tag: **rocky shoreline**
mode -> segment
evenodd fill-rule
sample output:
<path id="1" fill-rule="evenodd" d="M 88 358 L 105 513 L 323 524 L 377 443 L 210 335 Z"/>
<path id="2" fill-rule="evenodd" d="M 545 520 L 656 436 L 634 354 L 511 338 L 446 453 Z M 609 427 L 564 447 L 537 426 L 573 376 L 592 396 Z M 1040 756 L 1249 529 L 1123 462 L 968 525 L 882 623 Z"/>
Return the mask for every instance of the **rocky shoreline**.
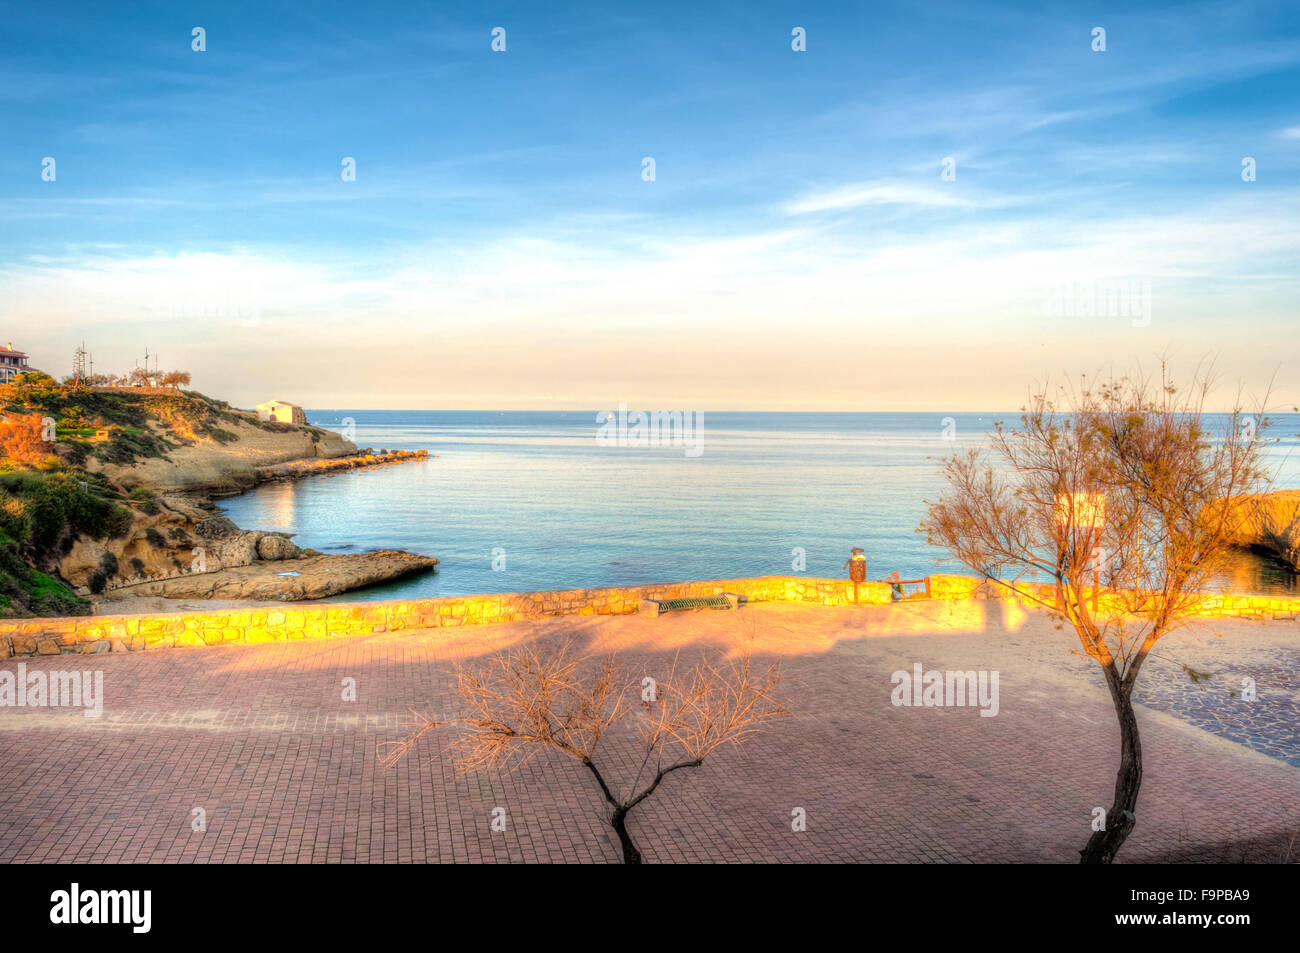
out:
<path id="1" fill-rule="evenodd" d="M 428 460 L 429 454 L 427 450 L 410 451 L 382 450 L 377 453 L 369 449 L 356 455 L 344 457 L 307 459 L 276 464 L 255 469 L 254 475 L 257 483 L 298 479 L 314 475 L 382 466 L 405 462 Z"/>
<path id="2" fill-rule="evenodd" d="M 298 554 L 277 560 L 269 568 L 265 560 L 208 572 L 191 572 L 172 578 L 127 585 L 114 592 L 132 597 L 158 597 L 168 599 L 254 600 L 294 601 L 319 599 L 382 582 L 386 582 L 434 569 L 439 560 L 402 551 L 386 550 L 360 554 L 330 555 L 301 550 Z"/>
<path id="3" fill-rule="evenodd" d="M 1285 565 L 1295 572 L 1300 572 L 1300 490 L 1281 490 L 1242 498 L 1237 511 L 1228 517 L 1240 527 L 1233 541 L 1238 546 L 1265 554 Z"/>
<path id="4" fill-rule="evenodd" d="M 118 600 L 163 599 L 299 601 L 316 599 L 437 569 L 437 558 L 396 550 L 343 554 L 326 554 L 298 547 L 286 533 L 242 529 L 218 512 L 214 500 L 242 493 L 262 483 L 429 459 L 428 451 L 362 451 L 336 433 L 309 427 L 287 427 L 271 433 L 250 428 L 234 442 L 181 447 L 164 459 L 152 459 L 136 465 L 103 468 L 105 475 L 131 492 L 132 525 L 121 538 L 97 542 L 79 537 L 60 562 L 59 572 L 80 594 L 94 601 L 95 614 L 113 613 Z"/>

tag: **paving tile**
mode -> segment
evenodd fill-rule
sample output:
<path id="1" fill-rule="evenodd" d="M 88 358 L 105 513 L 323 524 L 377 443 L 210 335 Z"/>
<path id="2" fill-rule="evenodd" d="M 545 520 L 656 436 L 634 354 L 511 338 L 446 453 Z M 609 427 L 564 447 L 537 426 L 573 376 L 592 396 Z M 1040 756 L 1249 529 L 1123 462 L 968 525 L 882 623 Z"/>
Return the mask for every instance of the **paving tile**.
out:
<path id="1" fill-rule="evenodd" d="M 460 775 L 449 761 L 448 735 L 432 733 L 398 766 L 380 768 L 377 745 L 404 737 L 412 709 L 444 713 L 455 708 L 454 666 L 527 639 L 570 639 L 598 651 L 617 649 L 649 674 L 665 672 L 675 657 L 748 646 L 760 658 L 779 657 L 787 678 L 782 690 L 792 714 L 737 749 L 720 749 L 700 768 L 675 774 L 632 815 L 631 827 L 648 862 L 1073 862 L 1088 835 L 1092 808 L 1109 804 L 1119 734 L 1100 674 L 1046 618 L 960 604 L 917 603 L 873 608 L 754 605 L 741 611 L 670 614 L 661 618 L 561 619 L 339 639 L 26 660 L 29 668 L 103 670 L 106 699 L 101 719 L 59 709 L 0 709 L 0 862 L 292 863 L 297 862 L 618 862 L 621 854 L 590 776 L 572 760 L 548 753 L 508 772 Z M 1220 620 L 1163 639 L 1138 691 L 1146 769 L 1136 828 L 1121 859 L 1231 860 L 1242 841 L 1276 842 L 1300 829 L 1300 753 L 1296 749 L 1300 622 L 1255 623 Z M 998 671 L 1000 713 L 982 718 L 975 708 L 900 708 L 890 704 L 891 674 L 919 662 L 929 669 Z M 615 738 L 601 756 L 612 775 L 627 779 L 638 763 L 634 746 Z M 1255 706 L 1228 693 L 1247 674 L 1257 679 Z M 509 812 L 506 832 L 490 830 L 491 811 L 500 805 Z M 357 701 L 341 700 L 343 677 L 357 679 Z M 206 832 L 191 831 L 192 809 L 206 810 Z M 790 830 L 794 808 L 806 810 L 807 831 Z M 1214 677 L 1193 682 L 1186 667 Z"/>

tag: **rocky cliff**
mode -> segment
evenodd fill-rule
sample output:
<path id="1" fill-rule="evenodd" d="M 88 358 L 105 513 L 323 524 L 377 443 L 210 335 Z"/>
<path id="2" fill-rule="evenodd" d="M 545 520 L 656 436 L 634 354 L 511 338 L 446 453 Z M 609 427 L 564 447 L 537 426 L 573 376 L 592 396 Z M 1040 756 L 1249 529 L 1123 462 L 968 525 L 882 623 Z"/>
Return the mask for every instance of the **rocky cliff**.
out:
<path id="1" fill-rule="evenodd" d="M 125 464 L 107 463 L 91 457 L 87 462 L 87 470 L 103 473 L 110 479 L 129 489 L 141 487 L 160 493 L 192 492 L 213 495 L 228 495 L 244 491 L 259 482 L 258 470 L 295 461 L 342 458 L 357 454 L 358 448 L 339 434 L 315 428 L 281 425 L 276 430 L 269 430 L 249 422 L 239 421 L 226 423 L 228 435 L 223 441 L 205 440 L 171 449 L 165 456 L 148 458 Z M 151 429 L 158 431 L 164 426 L 159 422 L 150 422 Z"/>
<path id="2" fill-rule="evenodd" d="M 102 597 L 105 611 L 112 611 L 112 601 L 147 596 L 177 599 L 264 599 L 285 600 L 314 599 L 434 569 L 439 560 L 396 550 L 330 556 L 297 546 L 286 533 L 241 529 L 228 518 L 214 514 L 211 503 L 188 496 L 151 497 L 132 511 L 132 526 L 120 538 L 99 540 L 78 538 L 59 564 L 59 573 L 82 594 Z"/>
<path id="3" fill-rule="evenodd" d="M 1243 498 L 1230 519 L 1240 527 L 1235 540 L 1237 545 L 1263 552 L 1285 563 L 1295 571 L 1300 572 L 1300 490 L 1283 490 Z"/>

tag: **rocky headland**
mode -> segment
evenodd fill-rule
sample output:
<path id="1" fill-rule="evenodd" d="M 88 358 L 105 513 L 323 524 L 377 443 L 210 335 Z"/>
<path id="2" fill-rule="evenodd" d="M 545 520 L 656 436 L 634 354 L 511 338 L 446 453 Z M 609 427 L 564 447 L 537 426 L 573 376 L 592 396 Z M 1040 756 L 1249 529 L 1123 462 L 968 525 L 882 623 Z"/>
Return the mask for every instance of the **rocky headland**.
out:
<path id="1" fill-rule="evenodd" d="M 121 540 L 99 542 L 79 539 L 62 561 L 60 571 L 69 582 L 81 587 L 81 594 L 99 596 L 102 611 L 115 611 L 111 604 L 117 600 L 156 597 L 167 599 L 271 600 L 288 601 L 317 599 L 435 569 L 438 559 L 394 550 L 347 554 L 325 554 L 297 546 L 286 533 L 242 529 L 225 516 L 213 515 L 213 503 L 199 498 L 174 494 L 152 500 L 154 513 L 139 512 L 130 530 Z"/>
<path id="2" fill-rule="evenodd" d="M 253 419 L 236 419 L 224 421 L 221 439 L 200 439 L 188 444 L 168 448 L 165 455 L 139 458 L 123 463 L 102 461 L 94 457 L 87 459 L 86 470 L 101 473 L 127 489 L 144 488 L 159 494 L 186 493 L 210 497 L 237 494 L 253 487 L 265 478 L 258 475 L 268 468 L 283 464 L 339 460 L 360 454 L 356 445 L 336 432 L 302 425 L 274 424 L 268 426 Z M 152 420 L 147 423 L 149 429 L 162 436 L 168 428 L 164 421 Z"/>
<path id="3" fill-rule="evenodd" d="M 350 456 L 296 460 L 258 468 L 255 472 L 256 481 L 261 482 L 298 479 L 315 475 L 388 465 L 397 463 L 427 460 L 429 455 L 427 450 L 410 451 L 384 450 L 378 452 L 369 449 Z"/>
<path id="4" fill-rule="evenodd" d="M 53 615 L 116 611 L 116 600 L 311 600 L 435 569 L 437 558 L 392 550 L 335 555 L 299 548 L 288 534 L 241 528 L 218 512 L 214 500 L 246 491 L 260 483 L 428 459 L 427 451 L 364 451 L 338 433 L 307 425 L 261 420 L 257 415 L 190 391 L 110 389 L 56 383 L 45 375 L 29 375 L 19 383 L 0 386 L 0 410 L 19 419 L 56 422 L 59 436 L 53 444 L 35 441 L 25 467 L 11 453 L 1 454 L 0 479 L 0 615 Z"/>
<path id="5" fill-rule="evenodd" d="M 286 533 L 242 529 L 216 511 L 212 499 L 244 491 L 259 483 L 424 459 L 428 451 L 362 452 L 336 434 L 325 435 L 277 434 L 278 440 L 257 439 L 213 448 L 190 448 L 168 467 L 152 460 L 141 466 L 113 468 L 111 476 L 136 492 L 156 494 L 136 509 L 131 530 L 121 541 L 78 540 L 61 563 L 60 573 L 70 582 L 100 596 L 105 603 L 99 611 L 110 611 L 113 600 L 140 598 L 298 601 L 316 599 L 436 569 L 437 558 L 392 550 L 346 554 L 326 554 L 298 547 Z M 115 563 L 118 571 L 101 586 L 96 574 Z M 310 450 L 314 456 L 282 458 Z"/>

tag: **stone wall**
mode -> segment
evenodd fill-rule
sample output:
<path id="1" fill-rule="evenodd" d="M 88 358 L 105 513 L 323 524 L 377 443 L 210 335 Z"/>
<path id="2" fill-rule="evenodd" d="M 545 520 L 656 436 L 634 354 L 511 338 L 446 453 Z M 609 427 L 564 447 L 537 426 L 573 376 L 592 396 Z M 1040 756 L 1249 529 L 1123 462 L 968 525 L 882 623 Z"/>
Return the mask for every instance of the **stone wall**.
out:
<path id="1" fill-rule="evenodd" d="M 1226 593 L 1202 593 L 1195 614 L 1202 617 L 1230 617 L 1290 620 L 1300 618 L 1300 597 L 1241 595 Z M 977 578 L 958 576 L 930 576 L 930 597 L 940 599 L 1012 599 L 1023 597 L 1050 605 L 1055 603 L 1054 587 L 1049 584 L 1019 583 L 1015 590 Z M 1103 590 L 1099 595 L 1099 609 L 1119 610 L 1121 603 Z"/>
<path id="2" fill-rule="evenodd" d="M 312 639 L 510 621 L 560 615 L 607 615 L 636 613 L 642 599 L 664 600 L 734 593 L 749 601 L 785 601 L 832 605 L 852 604 L 854 587 L 848 581 L 795 577 L 759 577 L 646 586 L 567 590 L 379 602 L 340 603 L 160 614 L 0 620 L 0 656 L 131 651 L 164 647 L 263 642 L 284 639 Z M 889 585 L 866 582 L 859 587 L 860 604 L 884 604 L 892 599 Z"/>
<path id="3" fill-rule="evenodd" d="M 822 605 L 854 604 L 853 585 L 845 580 L 773 576 L 645 586 L 552 591 L 381 602 L 341 603 L 163 614 L 0 620 L 0 657 L 126 651 L 171 647 L 337 637 L 408 630 L 502 622 L 562 615 L 611 615 L 636 613 L 642 599 L 664 600 L 734 593 L 749 602 L 798 602 Z M 1300 598 L 1206 594 L 1201 601 L 1200 614 L 1209 617 L 1300 618 Z M 1015 598 L 1015 594 L 975 578 L 939 575 L 929 577 L 930 599 Z M 858 602 L 867 606 L 892 602 L 891 586 L 870 581 L 859 586 Z M 1020 591 L 1052 602 L 1052 587 L 1024 584 Z M 908 599 L 924 598 L 923 592 Z"/>

